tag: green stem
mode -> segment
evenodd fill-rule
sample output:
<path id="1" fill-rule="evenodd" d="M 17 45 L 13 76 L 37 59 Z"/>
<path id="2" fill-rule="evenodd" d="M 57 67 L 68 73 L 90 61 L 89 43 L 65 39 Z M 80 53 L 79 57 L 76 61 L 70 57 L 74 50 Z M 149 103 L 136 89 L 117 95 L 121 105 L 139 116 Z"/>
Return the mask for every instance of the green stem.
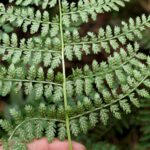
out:
<path id="1" fill-rule="evenodd" d="M 63 85 L 64 101 L 65 113 L 66 125 L 68 140 L 69 146 L 69 150 L 72 150 L 72 143 L 70 131 L 69 118 L 67 110 L 68 106 L 67 101 L 66 86 L 66 74 L 65 65 L 64 50 L 64 45 L 65 47 L 64 42 L 63 27 L 62 20 L 63 22 L 62 18 L 62 14 L 63 16 L 62 11 L 61 0 L 59 0 L 59 5 L 60 21 L 60 28 L 61 38 L 62 54 L 62 61 L 63 77 Z"/>

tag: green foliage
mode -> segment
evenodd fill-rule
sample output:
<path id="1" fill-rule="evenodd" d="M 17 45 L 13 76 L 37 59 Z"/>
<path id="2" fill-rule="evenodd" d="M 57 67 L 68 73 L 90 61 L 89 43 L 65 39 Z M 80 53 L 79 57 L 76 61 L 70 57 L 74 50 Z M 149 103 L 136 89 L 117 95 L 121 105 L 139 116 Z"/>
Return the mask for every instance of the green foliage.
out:
<path id="1" fill-rule="evenodd" d="M 57 2 L 57 0 L 45 0 L 42 2 L 39 0 L 9 0 L 10 3 L 15 2 L 16 5 L 27 6 L 33 4 L 35 4 L 37 6 L 42 5 L 42 8 L 45 9 L 48 7 L 50 7 L 50 8 L 55 6 Z"/>
<path id="2" fill-rule="evenodd" d="M 92 1 L 86 0 L 81 0 L 77 3 L 77 7 L 76 8 L 76 3 L 71 3 L 70 8 L 68 2 L 65 0 L 62 3 L 63 19 L 63 24 L 68 27 L 71 25 L 71 22 L 79 22 L 77 21 L 82 20 L 84 22 L 88 22 L 88 16 L 90 15 L 93 20 L 96 20 L 97 14 L 100 13 L 109 12 L 113 10 L 118 11 L 119 11 L 119 6 L 123 7 L 125 6 L 125 2 L 129 2 L 129 0 L 122 0 L 124 1 L 118 0 L 90 0 Z M 78 37 L 77 40 L 79 39 Z"/>
<path id="3" fill-rule="evenodd" d="M 105 150 L 120 150 L 114 145 L 112 145 L 105 142 L 97 142 L 94 146 L 93 144 L 92 150 L 100 150 L 98 149 Z"/>
<path id="4" fill-rule="evenodd" d="M 147 18 L 145 15 L 140 16 L 142 17 L 137 17 L 134 22 L 133 18 L 131 18 L 130 17 L 128 25 L 127 23 L 123 21 L 122 24 L 122 28 L 115 26 L 113 30 L 112 29 L 109 25 L 105 27 L 107 28 L 106 29 L 100 28 L 97 36 L 94 33 L 90 32 L 88 32 L 86 36 L 81 39 L 79 38 L 79 34 L 77 30 L 74 30 L 73 33 L 67 31 L 64 34 L 66 41 L 65 49 L 66 53 L 66 58 L 67 56 L 68 60 L 72 60 L 74 55 L 79 59 L 77 60 L 81 60 L 82 53 L 78 50 L 80 49 L 88 55 L 90 52 L 90 48 L 94 54 L 97 54 L 104 50 L 107 52 L 105 53 L 110 53 L 112 49 L 115 50 L 117 50 L 118 49 L 120 44 L 125 45 L 127 44 L 127 40 L 134 41 L 136 37 L 141 39 L 142 37 L 142 31 L 145 30 L 144 26 L 150 27 L 149 20 L 150 22 L 150 17 Z"/>
<path id="5" fill-rule="evenodd" d="M 124 7 L 127 0 L 79 0 L 76 7 L 76 3 L 69 4 L 66 0 L 62 1 L 58 0 L 59 12 L 54 18 L 47 10 L 57 5 L 57 0 L 45 0 L 42 2 L 39 0 L 10 0 L 10 3 L 14 2 L 16 6 L 4 6 L 1 2 L 0 7 L 0 19 L 2 26 L 7 23 L 22 30 L 25 33 L 32 34 L 31 38 L 21 38 L 15 33 L 2 33 L 0 39 L 0 52 L 2 60 L 0 68 L 0 95 L 4 96 L 8 95 L 11 91 L 18 93 L 22 88 L 26 95 L 34 95 L 34 99 L 38 106 L 30 105 L 25 105 L 24 110 L 10 109 L 11 120 L 0 120 L 0 124 L 2 128 L 6 133 L 4 137 L 8 143 L 8 149 L 26 149 L 25 145 L 20 143 L 26 143 L 31 142 L 36 138 L 38 139 L 45 135 L 50 143 L 56 135 L 61 141 L 68 137 L 70 150 L 71 150 L 70 131 L 74 136 L 78 136 L 81 130 L 85 135 L 90 128 L 96 127 L 99 122 L 106 125 L 112 117 L 120 120 L 123 113 L 127 114 L 131 113 L 133 106 L 140 107 L 140 98 L 149 98 L 150 57 L 140 52 L 140 47 L 136 39 L 142 39 L 142 32 L 150 25 L 150 16 L 143 15 L 134 19 L 131 17 L 127 23 L 123 21 L 120 27 L 116 26 L 112 29 L 108 24 L 105 28 L 100 28 L 97 34 L 90 32 L 84 37 L 80 37 L 79 30 L 74 23 L 85 23 L 89 21 L 89 15 L 94 21 L 99 13 L 109 12 L 112 10 L 119 11 L 119 6 Z M 66 67 L 66 63 L 75 59 L 82 61 L 84 52 L 87 56 L 92 53 L 96 55 L 102 51 L 108 55 L 107 61 L 101 61 L 93 60 L 90 66 L 85 63 L 83 67 L 69 68 L 73 71 L 68 74 Z M 44 11 L 38 10 L 32 5 L 41 6 Z M 107 150 L 109 146 L 104 144 L 103 148 Z M 17 141 L 14 145 L 10 145 L 10 142 Z M 114 147 L 110 148 L 110 150 L 117 149 Z M 73 30 L 68 29 L 73 26 Z M 8 65 L 3 65 L 4 61 Z"/>
<path id="6" fill-rule="evenodd" d="M 140 129 L 140 130 L 142 134 L 141 138 L 140 139 L 140 147 L 144 150 L 148 150 L 150 147 L 150 141 L 149 143 L 150 139 L 150 125 L 149 127 L 150 121 L 150 117 L 149 119 L 150 111 L 149 109 L 150 105 L 150 100 L 148 99 L 144 99 L 142 100 L 141 109 L 137 118 L 137 121 L 138 119 L 139 123 L 142 123 L 142 125 Z"/>

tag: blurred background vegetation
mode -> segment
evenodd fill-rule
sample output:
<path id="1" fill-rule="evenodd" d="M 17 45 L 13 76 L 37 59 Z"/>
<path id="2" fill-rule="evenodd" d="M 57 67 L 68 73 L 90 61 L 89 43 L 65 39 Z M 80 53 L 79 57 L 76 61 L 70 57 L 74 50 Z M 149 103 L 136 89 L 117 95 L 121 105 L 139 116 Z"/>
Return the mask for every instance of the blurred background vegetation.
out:
<path id="1" fill-rule="evenodd" d="M 91 130 L 88 135 L 82 135 L 74 140 L 78 141 L 82 141 L 83 144 L 85 144 L 88 150 L 150 150 L 150 99 L 143 99 L 141 108 L 137 110 L 138 109 L 133 108 L 132 114 L 127 115 L 123 115 L 123 119 L 120 121 L 112 119 L 106 127 L 100 124 L 95 128 Z M 83 24 L 80 29 L 80 35 L 83 36 L 89 31 L 91 31 L 96 33 L 100 27 L 105 27 L 108 23 L 112 26 L 118 25 L 119 27 L 121 21 L 127 21 L 131 17 L 136 18 L 134 17 L 139 16 L 144 13 L 148 15 L 150 12 L 150 0 L 131 0 L 131 2 L 127 4 L 125 8 L 120 8 L 120 12 L 116 12 L 106 13 L 98 15 L 97 21 L 91 21 L 87 24 Z M 5 117 L 9 118 L 8 109 L 12 107 L 16 107 L 16 108 L 20 109 L 27 103 L 33 103 L 32 96 L 26 97 L 22 94 L 21 90 L 20 93 L 16 95 L 13 91 L 10 96 L 4 97 L 0 97 L 0 119 Z M 143 35 L 143 39 L 138 42 L 141 43 L 141 51 L 148 55 L 150 51 L 150 31 L 148 28 Z M 21 33 L 19 29 L 15 29 L 7 24 L 5 24 L 0 31 L 2 32 L 4 31 L 8 33 L 14 31 L 19 34 L 20 38 L 23 37 L 29 38 L 31 35 Z M 90 63 L 96 57 L 91 55 L 84 58 L 80 64 L 84 63 Z M 100 61 L 108 59 L 106 54 L 99 54 L 96 59 L 100 59 Z M 9 5 L 7 0 L 0 0 L 2 2 Z M 77 64 L 73 62 L 73 64 L 67 64 L 68 68 L 71 65 Z M 58 10 L 52 9 L 51 14 Z M 0 138 L 3 134 L 5 133 L 0 133 Z M 74 0 L 69 0 L 71 2 Z M 78 0 L 73 1 L 75 2 Z"/>

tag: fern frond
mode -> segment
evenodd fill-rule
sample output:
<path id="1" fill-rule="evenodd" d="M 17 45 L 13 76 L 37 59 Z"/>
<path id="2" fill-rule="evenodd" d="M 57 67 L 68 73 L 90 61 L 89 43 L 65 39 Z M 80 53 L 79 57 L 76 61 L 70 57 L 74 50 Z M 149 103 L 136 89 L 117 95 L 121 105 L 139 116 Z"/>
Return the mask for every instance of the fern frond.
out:
<path id="1" fill-rule="evenodd" d="M 72 33 L 68 31 L 64 34 L 66 40 L 65 41 L 65 54 L 68 60 L 73 60 L 74 56 L 76 56 L 80 61 L 82 58 L 83 51 L 87 55 L 91 53 L 90 50 L 91 49 L 94 54 L 98 54 L 99 53 L 104 49 L 106 53 L 110 53 L 112 49 L 115 50 L 117 50 L 118 49 L 120 44 L 125 45 L 127 44 L 127 40 L 134 41 L 136 37 L 141 39 L 142 37 L 142 31 L 146 29 L 146 27 L 150 27 L 150 17 L 147 18 L 145 15 L 140 16 L 142 17 L 137 17 L 135 20 L 135 21 L 131 18 L 129 19 L 129 23 L 127 24 L 126 22 L 122 22 L 122 28 L 116 26 L 113 31 L 112 28 L 108 25 L 105 30 L 102 28 L 99 29 L 99 31 L 98 35 L 93 34 L 95 33 L 89 32 L 88 32 L 87 36 L 86 36 L 81 39 L 79 38 L 79 34 L 77 30 L 76 30 Z"/>
<path id="2" fill-rule="evenodd" d="M 36 65 L 42 62 L 43 62 L 45 67 L 47 67 L 51 66 L 51 68 L 54 68 L 60 64 L 61 57 L 60 53 L 60 49 L 59 49 L 52 43 L 50 38 L 48 38 L 44 41 L 43 41 L 38 38 L 31 38 L 27 40 L 23 39 L 20 40 L 20 42 L 17 36 L 14 32 L 10 37 L 7 33 L 2 34 L 2 35 L 0 43 L 1 43 L 0 49 L 1 49 L 0 53 L 2 56 L 2 60 L 5 61 L 11 62 L 13 64 L 19 64 L 22 60 L 24 64 L 32 64 Z M 51 50 L 52 48 L 53 46 L 53 50 Z M 18 45 L 18 41 L 19 41 L 19 43 Z M 31 60 L 32 58 L 32 62 Z"/>
<path id="3" fill-rule="evenodd" d="M 30 105 L 26 105 L 25 108 L 25 114 L 15 109 L 11 109 L 10 112 L 10 113 L 12 117 L 12 121 L 4 120 L 0 120 L 0 125 L 8 134 L 9 142 L 15 140 L 22 143 L 23 142 L 27 143 L 31 141 L 35 138 L 41 138 L 45 134 L 49 142 L 51 142 L 55 136 L 57 124 L 57 122 L 59 122 L 58 127 L 59 127 L 58 132 L 59 130 L 59 137 L 62 141 L 66 136 L 65 125 L 65 121 L 58 118 L 53 118 L 49 118 L 49 113 L 47 112 L 48 108 L 51 108 L 51 106 L 45 106 L 42 102 L 39 106 L 38 111 L 34 107 Z M 28 114 L 33 114 L 34 116 L 34 117 L 31 115 Z M 24 118 L 24 120 L 23 120 L 19 118 Z M 58 109 L 57 109 L 58 111 L 60 110 Z M 53 116 L 55 117 L 57 115 Z M 46 133 L 43 132 L 46 131 Z M 44 117 L 43 115 L 44 113 Z"/>
<path id="4" fill-rule="evenodd" d="M 123 7 L 125 6 L 125 2 L 129 2 L 129 0 L 122 0 L 124 1 L 118 0 L 79 0 L 78 4 L 78 7 L 76 7 L 76 3 L 71 3 L 70 6 L 66 0 L 64 0 L 62 3 L 63 21 L 64 25 L 68 27 L 73 22 L 79 22 L 77 21 L 82 20 L 84 22 L 88 22 L 89 18 L 90 15 L 93 20 L 96 20 L 98 12 L 99 13 L 109 12 L 113 10 L 118 11 L 120 6 Z"/>
<path id="5" fill-rule="evenodd" d="M 52 8 L 53 7 L 56 5 L 57 1 L 58 0 L 45 0 L 42 2 L 39 0 L 9 0 L 10 3 L 15 2 L 16 5 L 26 6 L 34 4 L 37 6 L 40 6 L 41 4 L 42 8 L 42 9 L 46 9 L 48 7 Z"/>
<path id="6" fill-rule="evenodd" d="M 145 89 L 144 88 L 140 89 L 139 88 L 147 79 L 149 76 L 149 67 L 148 65 L 147 67 L 138 60 L 140 59 L 135 57 L 133 51 L 132 50 L 132 56 L 134 56 L 128 63 L 123 65 L 120 69 L 114 69 L 114 75 L 112 70 L 111 74 L 114 76 L 107 76 L 110 75 L 110 72 L 105 74 L 106 75 L 98 74 L 94 77 L 86 76 L 84 77 L 83 72 L 81 72 L 82 76 L 81 77 L 88 78 L 92 83 L 90 87 L 86 86 L 85 91 L 87 87 L 91 89 L 92 84 L 95 84 L 96 84 L 98 89 L 97 90 L 102 94 L 100 95 L 96 94 L 96 97 L 98 97 L 98 100 L 97 100 L 100 105 L 99 109 L 94 101 L 93 103 L 92 101 L 95 100 L 95 96 L 91 95 L 90 94 L 90 99 L 89 101 L 87 97 L 85 108 L 83 109 L 85 101 L 84 100 L 82 106 L 80 103 L 80 109 L 83 110 L 78 113 L 84 112 L 84 109 L 89 110 L 89 107 L 91 110 L 87 112 L 72 118 L 73 119 L 77 118 L 83 115 L 86 115 L 99 110 L 106 108 L 110 106 L 110 109 L 116 118 L 120 119 L 119 106 L 124 111 L 127 113 L 131 113 L 129 102 L 129 100 L 125 98 L 130 98 L 130 102 L 134 105 L 138 107 L 139 107 L 139 103 L 134 93 L 136 93 L 140 96 L 144 97 L 148 97 L 149 96 L 149 92 Z M 84 96 L 84 91 L 83 84 L 82 82 L 79 82 L 78 89 L 80 89 L 79 86 L 82 86 L 82 90 L 76 92 L 76 95 Z M 121 94 L 117 93 L 117 89 L 121 86 L 118 85 L 121 84 L 122 90 Z M 75 81 L 79 80 L 79 81 L 83 81 L 80 78 L 80 74 L 75 74 L 77 75 Z M 108 84 L 109 88 L 104 84 L 104 80 L 106 80 Z M 149 64 L 149 57 L 147 57 L 147 64 Z M 102 103 L 100 96 L 102 95 L 103 101 Z M 96 93 L 96 90 L 95 92 L 93 88 L 92 92 Z M 85 93 L 88 97 L 89 95 L 85 92 Z M 138 70 L 142 70 L 142 72 L 140 71 L 136 71 Z M 132 48 L 129 49 L 129 53 L 131 49 Z M 129 66 L 127 67 L 123 68 L 125 67 L 123 66 Z M 95 78 L 95 83 L 93 81 Z M 142 58 L 145 59 L 145 56 Z M 127 75 L 125 77 L 124 73 L 125 74 Z M 118 64 L 122 64 L 124 63 L 120 63 Z M 119 101 L 119 105 L 117 104 Z M 105 105 L 102 104 L 105 103 Z"/>
<path id="7" fill-rule="evenodd" d="M 146 98 L 142 99 L 141 104 L 142 102 L 141 106 L 141 110 L 139 111 L 139 115 L 137 116 L 137 120 L 141 122 L 139 123 L 143 125 L 141 126 L 140 130 L 142 134 L 139 141 L 140 143 L 140 148 L 144 150 L 148 150 L 150 147 L 149 140 L 150 142 L 150 126 L 149 128 L 150 121 L 149 117 L 150 113 L 149 109 L 150 105 L 150 101 L 148 97 L 148 100 L 147 98 L 145 99 Z"/>
<path id="8" fill-rule="evenodd" d="M 24 69 L 20 67 L 16 69 L 14 65 L 10 65 L 10 67 L 9 67 L 7 72 L 7 69 L 5 67 L 1 67 L 0 70 L 1 70 L 0 77 L 1 89 L 0 91 L 1 95 L 5 96 L 10 93 L 11 89 L 14 88 L 14 91 L 17 92 L 24 86 L 25 88 L 25 94 L 29 95 L 30 94 L 33 92 L 33 88 L 35 91 L 35 97 L 37 100 L 41 98 L 41 97 L 45 95 L 45 96 L 48 100 L 53 94 L 52 92 L 54 88 L 54 98 L 56 98 L 56 95 L 59 99 L 57 100 L 61 100 L 62 94 L 61 86 L 63 86 L 59 83 L 53 82 L 54 79 L 53 78 L 49 79 L 42 79 L 44 78 L 43 73 L 41 77 L 41 68 L 38 69 L 38 73 L 37 70 L 34 66 L 30 67 L 27 73 L 23 71 L 25 70 Z M 55 93 L 57 92 L 60 91 L 57 95 Z M 51 90 L 49 90 L 47 89 L 51 88 Z M 60 85 L 60 88 L 56 88 L 59 87 Z M 56 100 L 57 99 L 53 100 L 56 101 Z"/>
<path id="9" fill-rule="evenodd" d="M 119 70 L 122 69 L 130 75 L 132 75 L 133 74 L 132 69 L 130 64 L 132 64 L 132 61 L 138 61 L 139 59 L 140 58 L 142 60 L 148 59 L 145 57 L 147 56 L 143 54 L 141 58 L 139 56 L 141 55 L 141 53 L 137 53 L 138 49 L 139 51 L 139 47 L 138 43 L 135 42 L 134 44 L 134 48 L 131 44 L 128 44 L 127 48 L 127 52 L 126 50 L 122 48 L 120 49 L 120 53 L 114 52 L 113 56 L 109 56 L 108 58 L 108 62 L 103 62 L 99 64 L 98 63 L 96 60 L 93 60 L 92 66 L 92 70 L 88 69 L 89 72 L 85 72 L 85 70 L 78 71 L 78 69 L 73 70 L 73 76 L 70 76 L 70 78 L 87 78 L 96 77 L 95 80 L 95 81 L 100 79 L 106 78 L 106 80 L 109 86 L 111 87 L 113 83 L 112 76 L 114 75 L 111 73 L 115 71 L 115 73 L 119 80 L 121 81 L 121 79 L 123 80 L 121 76 L 124 76 L 119 73 Z M 100 82 L 104 83 L 101 81 L 100 81 Z M 139 61 L 138 63 L 140 63 Z M 142 66 L 142 63 L 141 64 Z M 98 89 L 98 86 L 97 87 Z"/>
<path id="10" fill-rule="evenodd" d="M 85 135 L 89 129 L 94 127 L 99 123 L 106 125 L 112 116 L 117 119 L 121 119 L 122 113 L 129 114 L 132 110 L 132 106 L 140 107 L 140 99 L 143 97 L 148 99 L 150 95 L 149 91 L 150 63 L 150 57 L 138 51 L 140 46 L 137 42 L 133 42 L 137 38 L 142 39 L 142 32 L 150 25 L 150 16 L 147 17 L 144 15 L 135 19 L 130 18 L 128 23 L 122 21 L 122 27 L 114 27 L 114 29 L 108 25 L 106 29 L 100 28 L 97 35 L 89 31 L 86 36 L 81 39 L 78 29 L 74 24 L 81 22 L 88 22 L 89 14 L 95 21 L 97 14 L 113 10 L 118 11 L 120 6 L 124 7 L 125 3 L 130 0 L 79 0 L 77 8 L 74 2 L 70 4 L 65 0 L 64 1 L 58 0 L 59 11 L 59 15 L 50 19 L 50 14 L 46 9 L 56 6 L 57 0 L 44 0 L 43 2 L 39 0 L 9 0 L 19 6 L 10 6 L 6 7 L 0 3 L 0 18 L 2 25 L 8 22 L 15 27 L 22 27 L 24 33 L 28 31 L 35 37 L 27 39 L 21 39 L 14 33 L 8 34 L 2 32 L 0 40 L 0 52 L 2 59 L 2 64 L 7 62 L 7 66 L 0 65 L 0 95 L 5 96 L 12 91 L 17 93 L 22 89 L 27 96 L 33 94 L 35 100 L 40 100 L 47 99 L 46 103 L 42 102 L 35 107 L 30 105 L 26 105 L 23 111 L 14 109 L 10 109 L 10 120 L 0 120 L 0 125 L 6 133 L 5 137 L 7 139 L 9 149 L 27 149 L 23 143 L 31 142 L 36 138 L 38 139 L 45 135 L 50 143 L 57 135 L 60 141 L 68 137 L 70 150 L 72 150 L 71 137 L 71 133 L 77 137 L 81 130 Z M 83 53 L 87 55 L 92 52 L 96 54 L 100 53 L 103 49 L 107 53 L 111 53 L 106 62 L 99 62 L 94 59 L 91 65 L 85 65 L 79 68 L 71 68 L 67 71 L 66 66 L 67 61 L 73 61 L 75 55 L 81 62 Z M 43 11 L 37 10 L 37 8 L 30 7 L 32 3 L 38 6 L 42 6 Z M 73 69 L 71 74 L 70 69 Z"/>
<path id="11" fill-rule="evenodd" d="M 32 25 L 31 26 L 30 29 L 30 33 L 33 34 L 38 32 L 40 27 L 41 26 L 42 26 L 41 30 L 41 34 L 42 36 L 46 36 L 49 32 L 48 32 L 50 28 L 55 32 L 56 32 L 55 35 L 58 33 L 59 29 L 58 17 L 57 17 L 51 21 L 50 22 L 49 13 L 46 11 L 44 11 L 42 15 L 38 9 L 35 13 L 34 10 L 34 9 L 29 7 L 25 8 L 16 8 L 12 6 L 5 8 L 5 7 L 1 2 L 0 5 L 0 17 L 4 22 L 8 21 L 13 24 L 15 22 L 17 27 L 21 27 L 22 25 L 23 32 L 27 32 L 28 30 L 28 26 Z"/>
<path id="12" fill-rule="evenodd" d="M 100 111 L 100 120 L 106 125 L 109 118 L 108 112 L 112 112 L 113 116 L 118 119 L 121 119 L 119 107 L 127 114 L 131 112 L 130 107 L 130 102 L 139 108 L 139 102 L 135 96 L 135 92 L 140 96 L 148 97 L 149 95 L 144 88 L 138 88 L 148 80 L 149 74 L 149 69 L 150 61 L 149 57 L 144 56 L 142 60 L 146 59 L 148 66 L 144 65 L 143 63 L 139 61 L 139 57 L 136 58 L 133 50 L 137 51 L 137 44 L 136 42 L 134 48 L 129 45 L 128 51 L 133 58 L 128 60 L 127 64 L 123 64 L 121 61 L 122 58 L 120 57 L 120 61 L 113 60 L 120 63 L 117 64 L 122 66 L 116 70 L 117 69 L 112 67 L 113 66 L 109 67 L 114 69 L 110 72 L 110 68 L 108 72 L 94 76 L 85 76 L 80 76 L 75 72 L 76 78 L 72 78 L 77 82 L 68 81 L 70 82 L 72 87 L 71 89 L 67 89 L 67 93 L 75 93 L 71 96 L 76 96 L 80 95 L 83 99 L 83 103 L 79 100 L 77 108 L 75 111 L 72 111 L 70 106 L 70 114 L 72 114 L 70 118 L 71 122 L 75 122 L 74 119 L 79 119 L 79 125 L 74 123 L 74 126 L 80 126 L 81 130 L 86 133 L 89 127 L 87 115 L 89 115 L 89 121 L 91 122 L 91 126 L 95 126 L 98 122 L 98 111 Z M 32 69 L 29 69 L 28 78 L 29 80 L 18 79 L 18 80 L 13 79 L 15 74 L 14 71 L 14 66 L 8 70 L 8 75 L 3 67 L 3 71 L 1 71 L 3 79 L 4 81 L 8 80 L 12 85 L 12 81 L 19 82 L 17 81 L 24 82 L 29 82 L 29 84 L 36 83 L 35 90 L 36 92 L 36 88 L 38 96 L 40 92 L 38 89 L 41 88 L 41 84 L 49 84 L 53 85 L 53 83 L 39 80 L 35 80 L 36 76 L 36 72 L 33 67 Z M 51 116 L 56 116 L 56 113 L 58 118 L 64 119 L 65 113 L 63 106 L 58 106 L 57 112 L 53 111 L 56 108 L 50 110 L 51 112 Z M 54 92 L 54 97 L 53 102 L 58 103 L 59 100 L 62 99 L 62 89 L 59 95 L 58 89 L 62 87 L 58 84 L 54 83 L 57 87 Z M 41 116 L 45 118 L 46 109 L 45 105 L 41 104 L 39 108 Z M 16 120 L 17 125 L 20 121 L 19 113 L 11 111 Z M 61 129 L 66 130 L 61 123 L 60 128 L 60 139 L 64 139 L 65 135 L 61 135 Z M 118 95 L 117 91 L 118 87 L 120 87 L 120 83 L 122 88 L 122 93 Z M 97 88 L 100 93 L 100 95 L 93 89 L 93 84 L 96 84 Z M 32 107 L 27 106 L 26 110 L 33 113 Z M 76 93 L 68 90 L 73 90 L 73 86 L 77 86 Z M 76 136 L 78 133 L 78 129 L 74 130 L 76 131 L 72 131 Z M 104 80 L 106 80 L 108 84 L 109 88 L 104 84 Z M 91 90 L 96 95 L 91 95 Z M 86 69 L 84 69 L 86 75 L 92 71 L 86 73 Z M 43 74 L 38 76 L 43 78 Z M 82 79 L 82 77 L 86 79 L 84 82 Z M 110 73 L 114 75 L 110 77 Z M 95 65 L 99 66 L 96 62 Z M 3 72 L 6 76 L 3 76 Z M 83 91 L 85 90 L 85 96 Z M 111 65 L 114 64 L 116 63 L 111 63 Z M 98 69 L 95 68 L 93 71 Z M 39 99 L 42 95 L 41 93 Z M 53 108 L 52 106 L 49 108 Z M 10 85 L 9 90 L 10 92 Z M 2 88 L 5 89 L 7 88 Z"/>

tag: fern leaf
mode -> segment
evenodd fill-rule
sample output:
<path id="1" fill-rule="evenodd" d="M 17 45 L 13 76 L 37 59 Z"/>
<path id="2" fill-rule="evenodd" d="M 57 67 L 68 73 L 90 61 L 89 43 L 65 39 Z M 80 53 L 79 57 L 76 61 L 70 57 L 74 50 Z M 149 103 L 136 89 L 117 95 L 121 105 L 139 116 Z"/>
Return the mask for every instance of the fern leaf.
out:
<path id="1" fill-rule="evenodd" d="M 97 37 L 94 33 L 89 32 L 87 36 L 81 39 L 88 39 L 85 41 L 83 40 L 77 41 L 74 39 L 78 39 L 78 34 L 73 36 L 75 37 L 74 38 L 71 37 L 71 33 L 64 34 L 65 37 L 66 35 L 70 39 L 72 38 L 72 40 L 69 40 L 66 39 L 65 49 L 67 49 L 66 55 L 69 60 L 72 60 L 73 58 L 73 54 L 72 49 L 74 52 L 76 57 L 80 60 L 82 55 L 79 51 L 85 51 L 85 47 L 91 47 L 94 54 L 100 53 L 101 51 L 101 47 L 108 53 L 110 53 L 110 49 L 116 50 L 119 48 L 119 44 L 125 45 L 127 42 L 127 40 L 134 41 L 135 36 L 136 37 L 140 39 L 142 38 L 142 31 L 146 29 L 145 28 L 149 26 L 150 17 L 145 17 L 145 15 L 140 16 L 142 17 L 138 17 L 134 20 L 130 18 L 129 21 L 129 23 L 123 22 L 122 23 L 122 29 L 118 28 L 120 27 L 115 27 L 113 31 L 110 26 L 107 26 L 105 30 L 101 28 L 99 29 L 99 33 Z M 70 52 L 71 56 L 72 57 L 67 56 Z M 146 19 L 141 19 L 144 17 Z M 86 53 L 89 54 L 89 52 Z M 122 34 L 121 32 L 122 30 Z"/>
<path id="2" fill-rule="evenodd" d="M 116 26 L 112 28 L 109 24 L 104 28 L 100 28 L 98 33 L 89 32 L 82 38 L 79 32 L 79 24 L 86 23 L 89 21 L 89 15 L 94 21 L 99 13 L 109 12 L 113 10 L 119 11 L 119 7 L 124 7 L 129 0 L 80 0 L 76 3 L 69 4 L 67 0 L 42 0 L 9 0 L 11 4 L 7 7 L 0 3 L 0 18 L 2 25 L 6 23 L 18 29 L 22 29 L 23 33 L 29 33 L 22 40 L 18 34 L 1 32 L 0 41 L 0 53 L 1 57 L 0 74 L 0 95 L 4 96 L 8 95 L 11 91 L 16 92 L 23 90 L 26 95 L 32 95 L 33 100 L 37 100 L 31 105 L 26 105 L 23 110 L 10 109 L 10 120 L 5 119 L 0 121 L 0 125 L 6 133 L 7 142 L 10 149 L 26 149 L 25 143 L 31 142 L 36 138 L 38 139 L 45 135 L 50 143 L 57 136 L 62 141 L 68 136 L 70 150 L 72 149 L 71 144 L 71 131 L 74 136 L 78 136 L 81 130 L 85 135 L 89 129 L 101 122 L 106 126 L 112 116 L 117 119 L 121 119 L 123 113 L 129 114 L 132 110 L 132 106 L 140 107 L 140 98 L 149 98 L 150 57 L 140 52 L 140 46 L 135 40 L 136 38 L 141 39 L 143 31 L 150 26 L 150 16 L 143 15 L 134 19 L 130 17 L 128 22 L 121 21 L 121 27 Z M 97 55 L 102 52 L 107 53 L 107 61 L 99 62 L 99 59 L 92 61 L 90 65 L 86 64 L 74 64 L 74 60 L 82 61 L 83 56 L 91 54 Z M 49 9 L 57 7 L 55 17 L 49 13 Z M 10 142 L 17 141 L 11 146 Z M 147 135 L 144 140 L 150 138 Z M 38 10 L 38 5 L 42 8 Z"/>

